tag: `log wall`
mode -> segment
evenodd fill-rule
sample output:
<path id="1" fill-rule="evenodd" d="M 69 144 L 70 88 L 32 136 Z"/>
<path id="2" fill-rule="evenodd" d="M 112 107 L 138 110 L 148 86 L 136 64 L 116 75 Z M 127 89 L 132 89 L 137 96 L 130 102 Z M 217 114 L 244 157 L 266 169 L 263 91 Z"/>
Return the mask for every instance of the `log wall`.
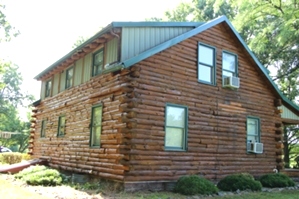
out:
<path id="1" fill-rule="evenodd" d="M 128 70 L 122 70 L 124 71 L 98 76 L 93 78 L 86 83 L 72 88 L 42 101 L 33 111 L 32 127 L 29 148 L 32 155 L 37 158 L 45 158 L 49 160 L 52 167 L 75 172 L 92 174 L 114 180 L 118 180 L 122 181 L 124 177 L 124 171 L 130 169 L 121 163 L 125 157 L 121 152 L 122 149 L 128 147 L 123 144 L 124 137 L 120 130 L 127 125 L 119 119 L 127 113 L 121 110 L 127 91 L 131 89 L 127 77 Z M 103 104 L 101 144 L 101 148 L 90 148 L 89 144 L 91 113 L 92 105 Z M 58 118 L 61 114 L 66 116 L 65 136 L 57 138 Z M 44 138 L 40 136 L 41 128 L 41 124 L 43 120 L 47 120 L 46 135 Z"/>
<path id="2" fill-rule="evenodd" d="M 279 128 L 275 125 L 281 123 L 281 119 L 274 102 L 278 97 L 258 67 L 251 59 L 249 55 L 238 42 L 234 35 L 221 24 L 184 41 L 137 64 L 132 68 L 138 76 L 134 79 L 135 85 L 134 91 L 135 95 L 131 102 L 134 106 L 130 110 L 133 116 L 132 118 L 123 118 L 135 124 L 133 128 L 128 128 L 124 131 L 130 135 L 131 150 L 127 151 L 130 160 L 124 163 L 130 166 L 130 170 L 125 173 L 125 182 L 142 181 L 167 181 L 177 180 L 180 176 L 190 174 L 199 174 L 213 180 L 218 180 L 229 174 L 239 172 L 248 172 L 256 176 L 271 172 L 275 168 L 281 165 L 281 149 Z M 188 106 L 189 113 L 188 118 L 188 148 L 186 152 L 168 151 L 164 149 L 164 140 L 165 134 L 164 127 L 166 102 Z M 197 79 L 197 55 L 198 41 L 216 47 L 217 53 L 217 86 L 212 86 L 199 83 Z M 237 91 L 228 89 L 222 87 L 222 49 L 237 54 L 239 63 L 238 67 L 241 87 Z M 261 118 L 261 141 L 264 145 L 264 154 L 248 154 L 246 150 L 246 116 L 255 116 Z"/>

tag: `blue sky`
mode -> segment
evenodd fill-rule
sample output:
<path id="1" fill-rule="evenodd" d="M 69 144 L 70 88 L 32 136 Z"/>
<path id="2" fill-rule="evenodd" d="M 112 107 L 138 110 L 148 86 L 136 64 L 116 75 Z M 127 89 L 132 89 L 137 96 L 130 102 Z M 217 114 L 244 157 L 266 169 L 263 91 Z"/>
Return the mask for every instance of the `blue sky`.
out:
<path id="1" fill-rule="evenodd" d="M 3 0 L 1 2 L 6 6 L 5 13 L 11 25 L 20 31 L 20 35 L 13 39 L 8 43 L 1 43 L 0 48 L 0 58 L 10 61 L 19 66 L 24 79 L 22 89 L 32 94 L 39 100 L 40 82 L 32 79 L 43 70 L 72 50 L 72 46 L 80 36 L 88 37 L 91 36 L 113 21 L 144 21 L 145 18 L 156 17 L 163 17 L 165 11 L 174 9 L 180 2 L 190 2 L 191 0 L 110 0 L 85 0 L 83 1 L 77 0 Z"/>

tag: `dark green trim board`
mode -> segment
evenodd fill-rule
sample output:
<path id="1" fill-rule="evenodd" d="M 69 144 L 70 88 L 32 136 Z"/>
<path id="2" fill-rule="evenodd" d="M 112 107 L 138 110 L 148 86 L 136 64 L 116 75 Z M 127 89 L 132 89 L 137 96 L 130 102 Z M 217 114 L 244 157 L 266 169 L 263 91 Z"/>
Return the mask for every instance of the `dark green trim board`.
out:
<path id="1" fill-rule="evenodd" d="M 187 147 L 188 143 L 187 139 L 188 135 L 188 107 L 183 105 L 174 104 L 168 103 L 166 103 L 165 110 L 165 128 L 164 126 L 165 131 L 164 146 L 166 151 L 187 151 Z M 183 109 L 184 111 L 184 124 L 183 126 L 175 125 L 168 123 L 168 116 L 171 117 L 177 117 L 180 115 L 168 115 L 168 108 L 174 108 Z M 182 140 L 181 146 L 172 146 L 168 145 L 168 141 L 167 138 L 169 138 L 172 134 L 173 132 L 168 131 L 168 129 L 177 130 L 181 129 L 183 133 L 181 142 Z"/>
<path id="2" fill-rule="evenodd" d="M 99 148 L 101 145 L 101 140 L 102 126 L 102 122 L 103 108 L 102 104 L 97 104 L 99 105 L 94 105 L 92 108 L 91 115 L 90 132 L 90 138 L 89 143 L 90 147 L 95 148 Z M 97 111 L 98 108 L 100 112 L 100 115 L 98 115 L 98 118 L 96 118 L 95 111 Z M 97 130 L 99 131 L 98 136 L 97 134 Z M 95 138 L 96 134 L 98 137 Z M 99 140 L 94 140 L 97 139 Z M 98 121 L 99 120 L 101 121 Z"/>

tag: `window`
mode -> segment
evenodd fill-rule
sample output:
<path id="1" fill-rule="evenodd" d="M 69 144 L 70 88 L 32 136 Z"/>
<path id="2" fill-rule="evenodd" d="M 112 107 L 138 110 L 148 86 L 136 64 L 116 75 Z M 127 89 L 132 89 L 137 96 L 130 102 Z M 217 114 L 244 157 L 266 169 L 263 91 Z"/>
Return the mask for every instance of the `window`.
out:
<path id="1" fill-rule="evenodd" d="M 57 137 L 60 137 L 65 135 L 65 116 L 61 116 L 59 117 L 58 126 L 58 130 Z"/>
<path id="2" fill-rule="evenodd" d="M 101 50 L 100 50 L 93 55 L 93 67 L 92 71 L 94 77 L 95 76 L 102 73 L 104 62 L 104 52 L 102 48 Z"/>
<path id="3" fill-rule="evenodd" d="M 256 117 L 247 117 L 247 143 L 260 143 L 260 119 Z"/>
<path id="4" fill-rule="evenodd" d="M 99 147 L 100 145 L 100 141 L 102 126 L 102 105 L 98 105 L 93 107 L 92 108 L 91 126 L 90 141 L 90 146 L 93 147 Z"/>
<path id="5" fill-rule="evenodd" d="M 41 137 L 46 137 L 46 120 L 43 120 L 41 124 Z"/>
<path id="6" fill-rule="evenodd" d="M 198 80 L 201 82 L 209 84 L 215 85 L 216 67 L 216 63 L 215 59 L 216 55 L 216 51 L 215 48 L 210 46 L 199 43 L 198 48 Z"/>
<path id="7" fill-rule="evenodd" d="M 65 87 L 66 89 L 72 87 L 73 85 L 73 67 L 72 67 L 66 70 L 66 80 Z"/>
<path id="8" fill-rule="evenodd" d="M 48 80 L 46 83 L 45 88 L 45 97 L 50 97 L 51 96 L 52 84 L 52 80 Z"/>
<path id="9" fill-rule="evenodd" d="M 170 150 L 186 150 L 187 137 L 188 111 L 187 107 L 179 105 L 169 104 L 166 105 L 165 116 L 166 116 L 165 123 L 165 149 Z"/>
<path id="10" fill-rule="evenodd" d="M 223 52 L 222 57 L 222 73 L 223 77 L 237 77 L 237 55 L 227 52 Z"/>

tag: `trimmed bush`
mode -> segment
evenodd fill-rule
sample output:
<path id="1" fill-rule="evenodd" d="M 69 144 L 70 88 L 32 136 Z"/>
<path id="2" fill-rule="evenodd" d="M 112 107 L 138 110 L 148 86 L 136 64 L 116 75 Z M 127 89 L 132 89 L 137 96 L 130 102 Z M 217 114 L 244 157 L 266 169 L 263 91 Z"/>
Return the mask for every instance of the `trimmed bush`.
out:
<path id="1" fill-rule="evenodd" d="M 40 166 L 39 165 L 35 166 L 31 166 L 28 168 L 27 168 L 15 175 L 15 178 L 20 179 L 24 181 L 26 181 L 27 184 L 34 185 L 53 186 L 61 184 L 63 180 L 63 176 L 56 170 L 54 169 L 50 169 L 44 166 Z"/>
<path id="2" fill-rule="evenodd" d="M 22 155 L 21 153 L 11 152 L 4 152 L 6 153 L 1 153 L 1 162 L 4 164 L 11 164 L 9 165 L 13 164 L 18 163 L 22 161 Z"/>
<path id="3" fill-rule="evenodd" d="M 18 173 L 13 176 L 18 179 L 22 179 L 26 177 L 27 175 L 31 175 L 40 171 L 45 171 L 43 170 L 49 169 L 45 166 L 41 165 L 37 165 L 35 166 L 31 166 L 27 168 L 24 169 Z"/>
<path id="4" fill-rule="evenodd" d="M 273 173 L 269 174 L 266 174 L 260 177 L 262 178 L 259 179 L 261 183 L 264 187 L 274 188 L 277 187 L 284 187 L 295 186 L 295 184 L 293 180 L 286 175 L 281 173 Z"/>
<path id="5" fill-rule="evenodd" d="M 218 188 L 224 191 L 230 191 L 245 190 L 260 191 L 262 188 L 262 186 L 260 182 L 259 181 L 255 181 L 254 177 L 247 173 L 242 173 L 238 174 L 234 174 L 224 177 L 226 178 L 221 179 L 217 185 Z"/>
<path id="6" fill-rule="evenodd" d="M 179 179 L 174 189 L 175 192 L 186 195 L 205 194 L 210 194 L 217 193 L 218 191 L 217 187 L 211 182 L 204 178 L 200 177 L 196 175 L 192 175 L 190 176 L 184 176 Z"/>

